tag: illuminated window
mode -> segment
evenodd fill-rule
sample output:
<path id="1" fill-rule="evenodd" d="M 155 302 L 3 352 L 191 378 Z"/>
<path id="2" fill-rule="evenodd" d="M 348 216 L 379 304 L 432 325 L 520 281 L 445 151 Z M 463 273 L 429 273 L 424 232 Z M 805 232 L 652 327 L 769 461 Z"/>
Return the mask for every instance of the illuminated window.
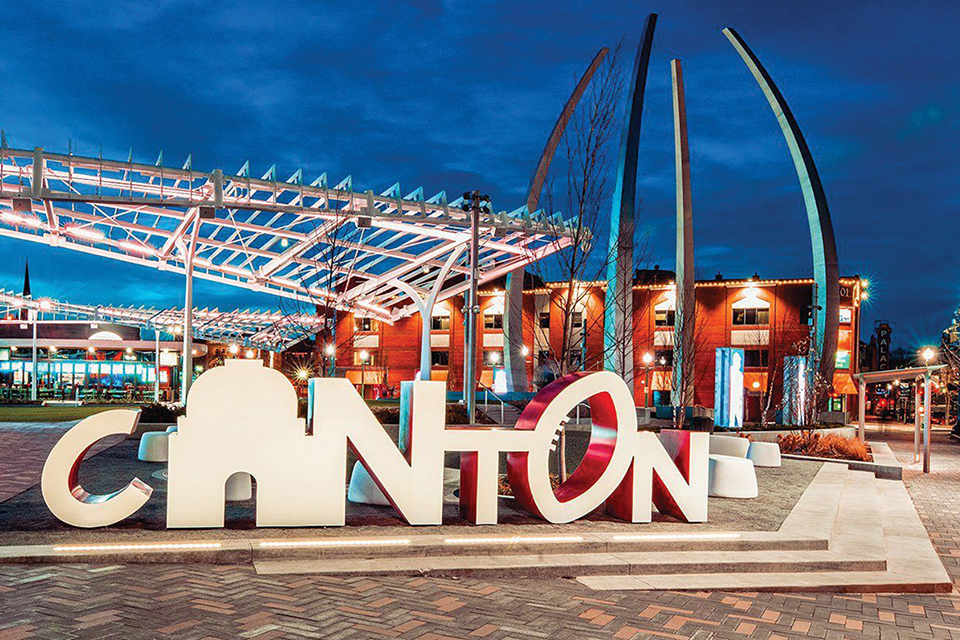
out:
<path id="1" fill-rule="evenodd" d="M 503 313 L 484 313 L 484 329 L 492 330 L 501 329 L 503 328 Z"/>
<path id="2" fill-rule="evenodd" d="M 448 331 L 450 328 L 450 315 L 435 315 L 431 317 L 431 331 Z"/>
<path id="3" fill-rule="evenodd" d="M 841 307 L 839 310 L 839 322 L 844 323 L 848 323 L 852 322 L 852 309 L 847 307 Z"/>
<path id="4" fill-rule="evenodd" d="M 355 317 L 355 329 L 359 332 L 371 332 L 375 331 L 377 327 L 373 318 L 367 317 Z"/>
<path id="5" fill-rule="evenodd" d="M 440 351 L 436 350 L 431 350 L 431 362 L 432 366 L 449 366 L 449 352 L 445 350 Z"/>
<path id="6" fill-rule="evenodd" d="M 735 325 L 764 325 L 769 324 L 769 309 L 763 308 L 735 308 L 733 311 L 733 319 L 732 323 Z"/>
<path id="7" fill-rule="evenodd" d="M 573 311 L 572 314 L 571 324 L 573 329 L 579 329 L 583 327 L 584 322 L 583 317 L 583 313 L 580 311 Z"/>
<path id="8" fill-rule="evenodd" d="M 675 322 L 675 309 L 659 309 L 655 311 L 655 326 L 674 326 Z"/>
<path id="9" fill-rule="evenodd" d="M 354 366 L 370 366 L 375 365 L 377 358 L 377 351 L 361 350 L 354 350 Z"/>

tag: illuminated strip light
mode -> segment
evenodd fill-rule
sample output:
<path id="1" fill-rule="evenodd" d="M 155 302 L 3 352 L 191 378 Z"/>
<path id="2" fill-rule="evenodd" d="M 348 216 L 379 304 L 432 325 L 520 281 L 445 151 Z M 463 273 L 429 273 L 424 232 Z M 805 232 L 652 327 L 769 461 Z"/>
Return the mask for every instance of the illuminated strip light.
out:
<path id="1" fill-rule="evenodd" d="M 192 550 L 219 549 L 222 545 L 218 542 L 212 542 L 208 543 L 142 543 L 120 544 L 88 545 L 54 546 L 54 552 L 66 552 L 118 551 L 163 550 Z"/>
<path id="2" fill-rule="evenodd" d="M 445 538 L 444 544 L 457 545 L 480 544 L 511 544 L 534 543 L 567 543 L 584 542 L 583 536 L 513 536 L 511 537 L 479 537 Z"/>
<path id="3" fill-rule="evenodd" d="M 687 533 L 685 534 L 628 534 L 614 535 L 613 539 L 617 541 L 671 541 L 694 540 L 723 540 L 738 539 L 743 536 L 738 533 Z"/>
<path id="4" fill-rule="evenodd" d="M 147 255 L 155 255 L 156 251 L 151 247 L 134 242 L 124 241 L 117 244 L 122 248 L 132 252 Z"/>
<path id="5" fill-rule="evenodd" d="M 90 227 L 68 227 L 65 231 L 69 234 L 78 237 L 95 241 L 99 241 L 105 239 L 105 234 L 97 229 Z"/>
<path id="6" fill-rule="evenodd" d="M 269 548 L 321 547 L 343 547 L 366 546 L 399 546 L 411 544 L 411 539 L 331 539 L 329 540 L 297 540 L 263 541 L 258 543 L 258 547 Z"/>
<path id="7" fill-rule="evenodd" d="M 20 215 L 7 211 L 0 214 L 0 218 L 8 222 L 33 228 L 41 228 L 43 225 L 40 219 L 32 217 Z"/>

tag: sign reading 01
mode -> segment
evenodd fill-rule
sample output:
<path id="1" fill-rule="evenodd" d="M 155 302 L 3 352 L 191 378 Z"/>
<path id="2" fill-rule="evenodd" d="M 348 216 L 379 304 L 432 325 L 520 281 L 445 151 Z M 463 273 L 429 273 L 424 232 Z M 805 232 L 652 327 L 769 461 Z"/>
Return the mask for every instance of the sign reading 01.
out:
<path id="1" fill-rule="evenodd" d="M 347 379 L 321 378 L 310 380 L 311 420 L 298 419 L 296 390 L 280 372 L 262 366 L 260 361 L 231 360 L 202 374 L 192 387 L 185 415 L 169 438 L 167 527 L 223 527 L 226 479 L 241 471 L 257 479 L 256 520 L 258 526 L 337 526 L 345 523 L 347 450 L 349 446 L 392 505 L 410 525 L 439 525 L 442 521 L 444 452 L 461 452 L 460 509 L 462 517 L 475 524 L 496 524 L 499 456 L 507 453 L 509 482 L 521 507 L 553 524 L 575 521 L 602 506 L 609 515 L 632 522 L 650 522 L 652 506 L 684 521 L 699 522 L 707 520 L 709 435 L 668 429 L 659 434 L 639 431 L 632 394 L 622 379 L 610 372 L 574 373 L 549 384 L 525 408 L 515 428 L 446 427 L 444 382 L 418 381 L 402 383 L 400 443 L 394 443 Z M 47 506 L 60 520 L 78 527 L 107 526 L 130 516 L 149 500 L 152 489 L 138 478 L 113 495 L 89 495 L 78 483 L 78 468 L 85 452 L 106 435 L 133 433 L 139 412 L 119 410 L 101 413 L 81 421 L 64 435 L 51 452 L 44 466 L 41 487 Z M 591 437 L 582 463 L 557 489 L 551 487 L 549 475 L 550 452 L 566 414 L 585 399 L 589 402 L 592 419 Z"/>

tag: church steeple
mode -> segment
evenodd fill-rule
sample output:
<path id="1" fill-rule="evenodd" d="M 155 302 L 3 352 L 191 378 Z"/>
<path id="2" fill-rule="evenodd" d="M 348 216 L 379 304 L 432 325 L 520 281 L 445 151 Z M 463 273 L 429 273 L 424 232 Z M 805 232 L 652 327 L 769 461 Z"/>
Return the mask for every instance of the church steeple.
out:
<path id="1" fill-rule="evenodd" d="M 25 259 L 24 279 L 23 284 L 22 295 L 25 297 L 30 297 L 31 295 L 29 275 L 29 265 L 28 260 Z"/>

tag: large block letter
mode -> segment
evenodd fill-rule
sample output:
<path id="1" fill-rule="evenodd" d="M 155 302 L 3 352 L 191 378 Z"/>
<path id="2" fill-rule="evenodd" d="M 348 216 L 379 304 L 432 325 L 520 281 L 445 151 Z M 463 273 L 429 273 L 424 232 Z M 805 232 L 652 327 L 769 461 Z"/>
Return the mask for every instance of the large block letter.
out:
<path id="1" fill-rule="evenodd" d="M 108 526 L 127 518 L 143 506 L 152 494 L 152 488 L 136 477 L 119 491 L 106 495 L 92 495 L 83 489 L 78 480 L 79 469 L 85 454 L 93 445 L 106 436 L 118 434 L 131 434 L 135 429 L 139 419 L 139 411 L 123 410 L 110 410 L 85 418 L 65 433 L 52 449 L 44 464 L 41 480 L 41 492 L 48 509 L 59 519 L 69 525 L 88 528 Z"/>

